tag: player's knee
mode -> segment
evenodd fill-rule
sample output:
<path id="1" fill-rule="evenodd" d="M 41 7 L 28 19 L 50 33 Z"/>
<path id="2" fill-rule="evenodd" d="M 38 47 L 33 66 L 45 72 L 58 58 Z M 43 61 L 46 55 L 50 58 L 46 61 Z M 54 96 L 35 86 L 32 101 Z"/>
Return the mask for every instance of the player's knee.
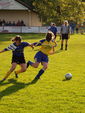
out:
<path id="1" fill-rule="evenodd" d="M 15 70 L 15 67 L 12 67 L 10 70 L 11 72 Z"/>
<path id="2" fill-rule="evenodd" d="M 25 72 L 26 70 L 26 68 L 24 68 L 23 67 L 22 72 Z"/>
<path id="3" fill-rule="evenodd" d="M 45 71 L 48 67 L 46 64 L 44 67 L 44 69 Z"/>
<path id="4" fill-rule="evenodd" d="M 38 68 L 38 65 L 33 66 L 36 68 Z"/>

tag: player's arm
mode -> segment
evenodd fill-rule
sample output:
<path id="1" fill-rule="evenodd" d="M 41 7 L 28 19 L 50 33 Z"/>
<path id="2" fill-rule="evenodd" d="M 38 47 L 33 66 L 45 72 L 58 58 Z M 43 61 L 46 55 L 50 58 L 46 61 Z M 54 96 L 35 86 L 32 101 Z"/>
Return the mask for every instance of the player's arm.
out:
<path id="1" fill-rule="evenodd" d="M 1 53 L 12 50 L 15 50 L 16 49 L 16 45 L 15 47 L 14 44 L 9 45 L 6 49 L 5 47 L 2 51 L 1 49 L 0 53 Z"/>
<path id="2" fill-rule="evenodd" d="M 51 55 L 55 53 L 55 47 L 53 45 L 51 52 L 49 54 Z"/>
<path id="3" fill-rule="evenodd" d="M 70 38 L 71 28 L 72 27 L 68 26 L 68 38 Z"/>
<path id="4" fill-rule="evenodd" d="M 33 46 L 41 46 L 42 44 L 45 40 L 44 38 L 43 40 L 41 40 L 38 42 L 32 43 Z"/>
<path id="5" fill-rule="evenodd" d="M 29 43 L 28 47 L 29 46 L 33 49 L 34 49 L 34 45 L 30 43 Z"/>
<path id="6" fill-rule="evenodd" d="M 54 44 L 50 53 L 50 55 L 54 54 L 55 52 L 55 48 L 57 45 L 57 44 L 54 40 Z"/>
<path id="7" fill-rule="evenodd" d="M 0 53 L 6 52 L 5 51 L 5 50 L 1 50 Z"/>
<path id="8" fill-rule="evenodd" d="M 23 46 L 26 47 L 31 47 L 33 50 L 34 48 L 32 44 L 27 42 L 23 42 Z"/>

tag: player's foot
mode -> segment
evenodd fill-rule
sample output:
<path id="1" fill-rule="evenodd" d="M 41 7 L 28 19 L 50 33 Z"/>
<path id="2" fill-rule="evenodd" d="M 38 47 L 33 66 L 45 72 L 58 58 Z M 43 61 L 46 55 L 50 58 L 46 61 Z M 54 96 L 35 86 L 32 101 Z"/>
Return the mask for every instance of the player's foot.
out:
<path id="1" fill-rule="evenodd" d="M 18 75 L 15 71 L 14 74 L 15 72 L 15 77 L 18 78 Z"/>
<path id="2" fill-rule="evenodd" d="M 63 50 L 63 48 L 60 48 L 60 50 Z"/>
<path id="3" fill-rule="evenodd" d="M 67 50 L 67 48 L 64 49 Z"/>

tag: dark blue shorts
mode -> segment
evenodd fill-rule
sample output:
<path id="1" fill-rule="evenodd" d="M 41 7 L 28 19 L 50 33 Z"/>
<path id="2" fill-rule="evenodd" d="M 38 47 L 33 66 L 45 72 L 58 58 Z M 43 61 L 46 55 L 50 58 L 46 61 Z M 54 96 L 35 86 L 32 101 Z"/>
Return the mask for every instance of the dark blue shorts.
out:
<path id="1" fill-rule="evenodd" d="M 36 61 L 36 62 L 40 62 L 38 63 L 43 62 L 47 62 L 48 64 L 48 60 L 49 60 L 47 55 L 46 55 L 40 51 L 38 52 L 37 52 L 34 58 Z"/>
<path id="2" fill-rule="evenodd" d="M 12 59 L 12 63 L 14 63 L 21 64 L 26 63 L 24 56 L 19 56 L 21 57 L 15 56 L 13 56 Z"/>
<path id="3" fill-rule="evenodd" d="M 66 39 L 67 41 L 69 37 L 68 38 L 68 34 L 62 34 L 62 40 Z"/>

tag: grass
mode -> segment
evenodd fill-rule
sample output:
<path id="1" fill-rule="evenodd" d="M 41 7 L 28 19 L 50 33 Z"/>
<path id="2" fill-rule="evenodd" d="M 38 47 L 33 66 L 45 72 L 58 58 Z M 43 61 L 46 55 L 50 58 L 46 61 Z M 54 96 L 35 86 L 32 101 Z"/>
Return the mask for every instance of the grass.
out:
<path id="1" fill-rule="evenodd" d="M 8 79 L 4 82 L 0 84 L 0 113 L 85 113 L 85 64 L 85 35 L 81 35 L 79 34 L 77 35 L 72 35 L 69 41 L 69 44 L 68 51 L 62 50 L 64 51 L 59 51 L 60 47 L 60 42 L 59 42 L 57 47 L 56 48 L 56 53 L 53 55 L 49 56 L 50 59 L 49 66 L 46 72 L 42 75 L 41 80 L 36 81 L 35 83 L 30 83 L 41 68 L 41 64 L 38 69 L 35 69 L 31 67 L 28 68 L 26 72 L 22 73 L 16 81 L 15 77 L 13 72 Z M 11 51 L 0 54 L 0 79 L 2 79 L 5 74 L 9 69 L 11 64 Z M 8 41 L 16 34 L 0 34 L 0 48 L 1 50 L 6 47 L 12 42 Z M 33 42 L 37 41 L 45 36 L 44 34 L 21 34 L 24 40 L 25 41 L 29 42 Z M 25 52 L 26 60 L 30 60 L 34 61 L 33 58 L 36 52 L 37 52 L 36 49 L 32 51 L 30 47 L 25 49 Z M 73 76 L 71 80 L 64 81 L 64 75 L 67 73 L 72 73 Z M 16 67 L 19 68 L 19 67 L 20 66 Z"/>

